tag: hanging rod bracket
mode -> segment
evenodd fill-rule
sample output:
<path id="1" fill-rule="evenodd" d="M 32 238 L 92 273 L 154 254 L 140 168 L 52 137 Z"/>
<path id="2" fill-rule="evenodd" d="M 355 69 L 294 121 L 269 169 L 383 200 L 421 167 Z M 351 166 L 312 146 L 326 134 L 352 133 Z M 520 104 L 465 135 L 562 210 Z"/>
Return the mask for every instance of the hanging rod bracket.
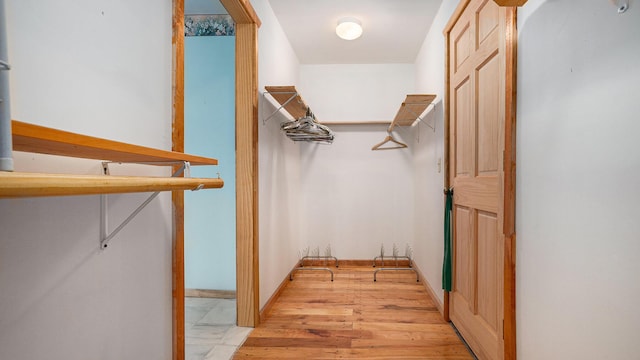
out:
<path id="1" fill-rule="evenodd" d="M 108 216 L 107 212 L 108 208 L 108 199 L 107 194 L 100 194 L 100 249 L 103 250 L 107 248 L 110 240 L 118 233 L 154 199 L 161 193 L 158 191 L 153 193 L 139 206 L 118 226 L 110 233 L 108 231 Z M 186 174 L 190 172 L 190 164 L 187 160 L 182 162 L 164 163 L 168 165 L 173 164 L 183 164 L 173 173 L 172 177 L 177 177 L 184 173 L 187 178 L 191 176 Z M 103 162 L 102 165 L 104 175 L 109 175 L 109 164 L 114 162 Z M 203 185 L 199 185 L 194 191 L 200 190 Z M 152 163 L 142 163 L 145 164 L 154 164 Z"/>
<path id="2" fill-rule="evenodd" d="M 11 66 L 6 62 L 2 60 L 0 60 L 0 70 L 7 70 L 5 71 L 11 70 Z"/>

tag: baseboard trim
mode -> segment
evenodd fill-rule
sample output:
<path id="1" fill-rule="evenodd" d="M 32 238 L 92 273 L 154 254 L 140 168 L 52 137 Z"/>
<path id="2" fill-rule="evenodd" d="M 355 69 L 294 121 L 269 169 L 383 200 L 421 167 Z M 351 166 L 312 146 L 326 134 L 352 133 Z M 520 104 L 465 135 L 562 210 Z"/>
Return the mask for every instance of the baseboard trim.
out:
<path id="1" fill-rule="evenodd" d="M 373 259 L 338 259 L 338 266 L 369 266 L 373 268 L 374 263 Z M 306 266 L 325 266 L 329 268 L 335 267 L 335 260 L 325 260 L 305 259 L 303 265 Z M 385 257 L 385 264 L 389 267 L 395 267 L 396 261 L 391 259 L 390 255 L 389 257 Z M 405 259 L 398 259 L 397 262 L 398 266 L 403 266 L 401 267 L 409 266 L 409 261 Z M 382 262 L 378 259 L 376 262 L 376 267 L 382 267 Z"/>
<path id="2" fill-rule="evenodd" d="M 269 314 L 273 306 L 284 290 L 289 283 L 290 282 L 289 277 L 290 272 L 289 272 L 276 290 L 262 308 L 259 313 L 259 319 L 260 323 L 264 322 L 266 318 Z M 294 266 L 291 271 L 296 268 L 300 266 L 300 260 Z"/>
<path id="3" fill-rule="evenodd" d="M 440 300 L 436 295 L 436 293 L 419 268 L 414 261 L 413 266 L 416 271 L 421 282 L 431 297 L 433 299 L 438 310 L 443 317 L 444 318 L 445 316 L 443 303 Z"/>
<path id="4" fill-rule="evenodd" d="M 230 290 L 220 290 L 198 289 L 185 289 L 184 293 L 185 297 L 206 298 L 231 299 L 236 299 L 236 291 Z"/>

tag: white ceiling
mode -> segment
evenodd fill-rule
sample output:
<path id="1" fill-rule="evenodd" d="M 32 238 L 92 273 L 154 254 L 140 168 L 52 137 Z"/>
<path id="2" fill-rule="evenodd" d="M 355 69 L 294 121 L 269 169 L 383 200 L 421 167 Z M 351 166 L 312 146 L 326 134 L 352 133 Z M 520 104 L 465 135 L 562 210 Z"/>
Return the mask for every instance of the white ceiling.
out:
<path id="1" fill-rule="evenodd" d="M 413 63 L 424 40 L 442 0 L 269 0 L 272 8 L 299 59 L 302 64 L 371 64 L 394 63 Z M 360 38 L 352 41 L 343 40 L 337 37 L 335 30 L 338 20 L 344 17 L 357 17 L 362 23 L 364 31 Z"/>

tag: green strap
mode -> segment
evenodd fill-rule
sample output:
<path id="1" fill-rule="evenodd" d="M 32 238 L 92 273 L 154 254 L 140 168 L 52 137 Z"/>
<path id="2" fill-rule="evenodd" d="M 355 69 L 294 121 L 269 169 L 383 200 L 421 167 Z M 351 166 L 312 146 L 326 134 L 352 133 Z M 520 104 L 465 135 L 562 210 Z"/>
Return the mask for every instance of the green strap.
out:
<path id="1" fill-rule="evenodd" d="M 444 218 L 444 252 L 442 276 L 442 288 L 446 291 L 451 291 L 452 287 L 452 260 L 451 249 L 452 245 L 451 236 L 451 219 L 452 207 L 453 189 L 451 189 L 446 191 L 446 200 Z"/>

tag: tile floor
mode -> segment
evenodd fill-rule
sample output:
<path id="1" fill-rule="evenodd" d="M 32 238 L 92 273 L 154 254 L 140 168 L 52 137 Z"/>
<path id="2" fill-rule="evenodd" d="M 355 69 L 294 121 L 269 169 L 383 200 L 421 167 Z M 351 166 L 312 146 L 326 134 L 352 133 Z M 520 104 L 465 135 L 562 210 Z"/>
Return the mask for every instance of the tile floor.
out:
<path id="1" fill-rule="evenodd" d="M 185 298 L 185 360 L 226 360 L 231 359 L 237 348 L 242 344 L 253 328 L 237 327 L 235 323 L 236 319 L 236 299 L 190 298 Z"/>

